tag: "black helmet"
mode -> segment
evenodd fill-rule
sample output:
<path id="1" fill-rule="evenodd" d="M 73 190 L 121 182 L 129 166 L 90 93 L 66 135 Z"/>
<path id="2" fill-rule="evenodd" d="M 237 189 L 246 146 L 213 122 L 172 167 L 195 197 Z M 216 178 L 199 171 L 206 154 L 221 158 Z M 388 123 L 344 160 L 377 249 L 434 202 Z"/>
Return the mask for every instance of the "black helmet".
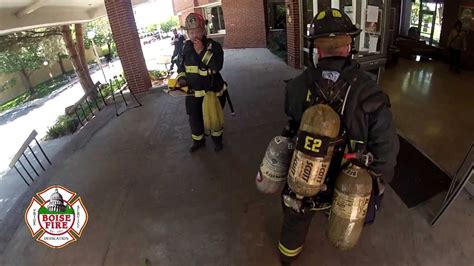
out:
<path id="1" fill-rule="evenodd" d="M 352 22 L 350 18 L 343 12 L 337 9 L 327 9 L 320 12 L 313 18 L 309 31 L 309 38 L 314 39 L 322 37 L 334 37 L 344 35 L 348 35 L 354 37 L 360 34 L 361 30 L 356 27 Z"/>

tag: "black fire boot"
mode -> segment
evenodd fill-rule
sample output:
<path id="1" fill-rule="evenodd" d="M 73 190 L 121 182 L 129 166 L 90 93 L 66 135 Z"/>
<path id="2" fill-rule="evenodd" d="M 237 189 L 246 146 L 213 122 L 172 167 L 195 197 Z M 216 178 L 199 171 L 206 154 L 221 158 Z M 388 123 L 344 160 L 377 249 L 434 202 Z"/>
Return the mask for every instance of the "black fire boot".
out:
<path id="1" fill-rule="evenodd" d="M 218 152 L 222 150 L 223 148 L 222 136 L 218 137 L 212 137 L 215 147 L 214 149 L 216 153 L 217 152 Z"/>
<path id="2" fill-rule="evenodd" d="M 205 147 L 205 141 L 204 139 L 202 140 L 197 140 L 199 141 L 194 140 L 192 145 L 189 150 L 190 153 L 194 153 L 195 152 L 201 148 Z"/>

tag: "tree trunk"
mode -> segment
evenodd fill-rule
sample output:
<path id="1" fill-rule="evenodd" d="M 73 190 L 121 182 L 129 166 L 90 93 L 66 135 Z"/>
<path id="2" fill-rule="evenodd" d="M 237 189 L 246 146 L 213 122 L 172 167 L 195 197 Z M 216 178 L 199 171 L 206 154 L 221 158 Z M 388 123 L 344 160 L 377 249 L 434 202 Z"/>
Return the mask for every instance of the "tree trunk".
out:
<path id="1" fill-rule="evenodd" d="M 24 70 L 19 71 L 22 83 L 24 86 L 30 93 L 32 96 L 35 93 L 34 88 L 31 82 L 29 75 L 26 70 L 22 69 Z"/>
<path id="2" fill-rule="evenodd" d="M 110 42 L 107 42 L 108 52 L 112 58 L 111 44 Z"/>
<path id="3" fill-rule="evenodd" d="M 76 43 L 76 49 L 82 64 L 85 71 L 85 72 L 89 73 L 89 70 L 87 62 L 85 55 L 85 48 L 84 44 L 83 33 L 82 24 L 73 24 L 75 25 Z"/>
<path id="4" fill-rule="evenodd" d="M 56 54 L 58 55 L 58 62 L 60 66 L 62 74 L 63 74 L 65 77 L 67 73 L 66 72 L 64 66 L 63 60 L 60 53 Z"/>
<path id="5" fill-rule="evenodd" d="M 73 42 L 72 35 L 70 30 L 69 25 L 63 25 L 62 28 L 63 38 L 70 57 L 75 70 L 78 77 L 81 85 L 85 93 L 87 93 L 93 89 L 93 84 L 89 73 L 85 71 L 82 63 L 77 53 L 76 48 Z"/>

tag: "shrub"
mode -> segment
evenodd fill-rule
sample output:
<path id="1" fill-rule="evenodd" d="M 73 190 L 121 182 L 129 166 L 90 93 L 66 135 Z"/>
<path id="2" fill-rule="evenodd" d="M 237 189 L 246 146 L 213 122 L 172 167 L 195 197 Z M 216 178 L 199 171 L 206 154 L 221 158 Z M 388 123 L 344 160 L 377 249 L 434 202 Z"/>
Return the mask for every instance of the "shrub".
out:
<path id="1" fill-rule="evenodd" d="M 150 79 L 154 81 L 159 80 L 164 78 L 168 75 L 167 71 L 159 70 L 150 70 L 148 71 L 149 73 Z"/>
<path id="2" fill-rule="evenodd" d="M 59 117 L 54 125 L 48 128 L 46 139 L 53 139 L 61 137 L 75 132 L 79 124 L 79 122 L 77 118 L 66 115 L 63 115 Z"/>

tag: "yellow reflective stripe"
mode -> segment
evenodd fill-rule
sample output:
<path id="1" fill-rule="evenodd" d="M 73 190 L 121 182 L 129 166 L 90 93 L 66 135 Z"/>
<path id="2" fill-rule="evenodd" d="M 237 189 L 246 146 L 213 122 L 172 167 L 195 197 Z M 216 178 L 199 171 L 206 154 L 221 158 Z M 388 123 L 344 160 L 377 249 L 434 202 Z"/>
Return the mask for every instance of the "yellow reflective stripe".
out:
<path id="1" fill-rule="evenodd" d="M 303 247 L 304 246 L 301 246 L 296 249 L 292 250 L 287 248 L 280 242 L 278 246 L 279 251 L 283 254 L 288 257 L 293 257 L 298 255 L 302 251 Z"/>
<path id="2" fill-rule="evenodd" d="M 310 90 L 308 88 L 306 100 L 307 102 L 311 102 L 311 96 L 312 94 Z"/>
<path id="3" fill-rule="evenodd" d="M 202 70 L 197 66 L 185 66 L 186 72 L 187 73 L 194 74 L 198 74 L 202 76 L 208 76 L 208 72 L 206 70 Z"/>
<path id="4" fill-rule="evenodd" d="M 204 90 L 196 90 L 198 91 L 194 91 L 194 96 L 197 97 L 204 97 L 206 93 L 206 91 Z"/>
<path id="5" fill-rule="evenodd" d="M 223 130 L 218 130 L 220 131 L 211 131 L 211 136 L 218 137 L 223 135 Z"/>
<path id="6" fill-rule="evenodd" d="M 204 97 L 206 93 L 206 91 L 204 90 L 197 90 L 194 92 L 194 96 L 197 97 Z M 226 90 L 227 90 L 227 86 L 224 85 L 223 89 L 220 91 L 216 93 L 216 96 L 220 97 L 220 95 L 221 97 Z"/>
<path id="7" fill-rule="evenodd" d="M 198 74 L 199 73 L 199 69 L 198 66 L 185 66 L 186 73 Z"/>
<path id="8" fill-rule="evenodd" d="M 202 62 L 207 66 L 209 63 L 213 55 L 213 53 L 212 52 L 208 50 L 204 55 L 202 59 Z"/>
<path id="9" fill-rule="evenodd" d="M 204 135 L 203 134 L 199 135 L 196 135 L 192 134 L 192 138 L 193 140 L 197 140 L 198 141 L 203 139 L 204 137 Z"/>
<path id="10" fill-rule="evenodd" d="M 208 72 L 203 70 L 199 70 L 199 73 L 198 74 L 202 76 L 208 76 Z"/>

